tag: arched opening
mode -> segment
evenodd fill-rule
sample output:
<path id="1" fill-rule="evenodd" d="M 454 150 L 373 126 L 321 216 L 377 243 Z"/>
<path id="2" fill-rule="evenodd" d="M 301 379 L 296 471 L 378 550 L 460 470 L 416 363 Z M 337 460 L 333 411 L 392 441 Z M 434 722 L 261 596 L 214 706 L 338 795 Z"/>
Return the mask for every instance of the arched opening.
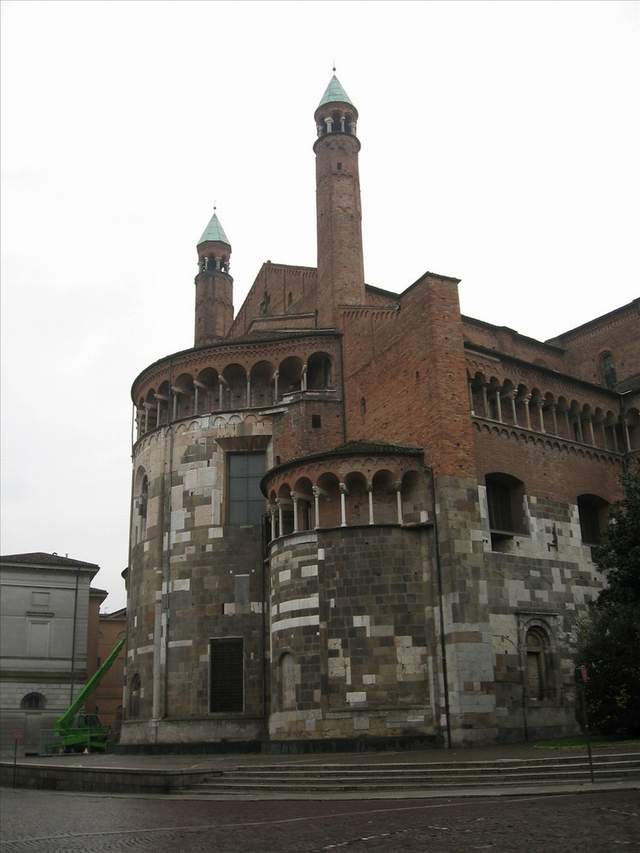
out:
<path id="1" fill-rule="evenodd" d="M 251 393 L 250 406 L 269 406 L 273 404 L 273 376 L 274 370 L 272 364 L 266 361 L 260 361 L 251 368 L 250 375 L 250 385 Z"/>
<path id="2" fill-rule="evenodd" d="M 524 384 L 519 384 L 517 387 L 514 400 L 516 412 L 516 419 L 518 426 L 526 428 L 530 428 L 530 413 L 528 416 L 528 390 Z"/>
<path id="3" fill-rule="evenodd" d="M 569 419 L 569 406 L 565 397 L 563 396 L 559 396 L 557 402 L 556 409 L 557 413 L 558 429 L 558 435 L 571 440 L 572 434 Z"/>
<path id="4" fill-rule="evenodd" d="M 296 497 L 297 503 L 297 518 L 298 524 L 297 529 L 301 531 L 306 530 L 310 530 L 315 527 L 314 508 L 314 499 L 311 481 L 306 477 L 302 477 L 297 480 L 294 486 L 293 493 Z"/>
<path id="5" fill-rule="evenodd" d="M 570 437 L 572 441 L 583 442 L 583 436 L 581 414 L 581 408 L 579 404 L 576 400 L 572 400 L 569 409 Z"/>
<path id="6" fill-rule="evenodd" d="M 634 408 L 629 410 L 626 414 L 626 425 L 629 443 L 629 450 L 634 451 L 640 449 L 640 414 L 638 410 Z"/>
<path id="7" fill-rule="evenodd" d="M 369 506 L 367 485 L 367 481 L 364 475 L 359 472 L 352 472 L 347 475 L 344 481 L 347 491 L 345 500 L 346 506 L 346 517 L 347 525 L 365 525 L 369 523 Z"/>
<path id="8" fill-rule="evenodd" d="M 219 379 L 218 372 L 214 369 L 210 367 L 201 370 L 195 382 L 195 393 L 197 400 L 197 414 L 213 412 L 217 407 L 218 397 Z"/>
<path id="9" fill-rule="evenodd" d="M 405 473 L 401 482 L 402 514 L 404 523 L 416 523 L 422 520 L 422 513 L 426 511 L 427 503 L 427 489 L 425 476 L 420 474 L 417 470 L 413 470 Z"/>
<path id="10" fill-rule="evenodd" d="M 318 488 L 320 489 L 319 506 L 319 522 L 318 526 L 323 528 L 338 527 L 341 523 L 340 495 L 338 478 L 334 474 L 326 472 L 322 474 L 317 481 Z"/>
<path id="11" fill-rule="evenodd" d="M 293 504 L 291 496 L 291 490 L 289 484 L 282 484 L 278 490 L 277 501 L 279 516 L 279 536 L 291 534 L 294 530 L 294 517 Z"/>
<path id="12" fill-rule="evenodd" d="M 223 381 L 221 384 L 221 409 L 237 410 L 245 408 L 248 404 L 247 395 L 247 376 L 244 367 L 238 364 L 231 364 L 224 368 L 222 375 Z"/>
<path id="13" fill-rule="evenodd" d="M 487 417 L 494 420 L 502 421 L 502 416 L 501 412 L 502 408 L 502 402 L 500 394 L 501 388 L 501 383 L 496 377 L 492 377 L 487 387 L 487 395 L 488 413 Z"/>
<path id="14" fill-rule="evenodd" d="M 484 376 L 481 372 L 476 372 L 474 376 L 471 380 L 471 394 L 473 411 L 476 416 L 489 417 L 488 412 L 486 389 L 486 384 Z"/>
<path id="15" fill-rule="evenodd" d="M 32 710 L 30 711 L 43 710 L 46 706 L 46 700 L 44 695 L 39 692 L 30 692 L 23 697 L 20 704 L 20 708 L 24 710 Z"/>
<path id="16" fill-rule="evenodd" d="M 173 385 L 174 401 L 174 412 L 177 419 L 191 416 L 195 414 L 194 405 L 194 388 L 193 377 L 189 374 L 180 374 Z"/>
<path id="17" fill-rule="evenodd" d="M 301 359 L 293 356 L 290 356 L 281 363 L 279 369 L 279 396 L 280 398 L 287 394 L 296 392 L 301 390 L 302 386 L 302 375 L 303 365 Z"/>
<path id="18" fill-rule="evenodd" d="M 133 519 L 132 523 L 133 531 L 133 544 L 136 545 L 145 539 L 146 535 L 149 483 L 145 469 L 141 465 L 136 473 L 134 487 L 133 510 Z"/>
<path id="19" fill-rule="evenodd" d="M 319 352 L 311 355 L 308 360 L 307 369 L 307 388 L 310 390 L 323 390 L 329 388 L 332 382 L 332 363 L 329 355 L 323 352 Z"/>
<path id="20" fill-rule="evenodd" d="M 128 715 L 130 719 L 137 719 L 140 715 L 140 703 L 141 683 L 139 674 L 135 673 L 132 677 L 129 689 Z"/>
<path id="21" fill-rule="evenodd" d="M 512 475 L 500 472 L 486 474 L 485 480 L 490 527 L 492 534 L 492 541 L 499 538 L 501 534 L 510 536 L 515 533 L 526 533 L 526 527 L 524 512 L 524 483 Z"/>
<path id="22" fill-rule="evenodd" d="M 510 424 L 516 424 L 515 395 L 515 389 L 512 381 L 508 379 L 504 381 L 501 391 L 501 412 L 503 422 Z"/>
<path id="23" fill-rule="evenodd" d="M 157 419 L 157 404 L 155 391 L 154 389 L 150 389 L 147 394 L 145 404 L 144 406 L 146 414 L 146 428 L 145 432 L 155 429 L 158 424 Z"/>
<path id="24" fill-rule="evenodd" d="M 543 421 L 545 432 L 549 434 L 556 435 L 558 434 L 557 416 L 556 409 L 555 398 L 551 392 L 546 392 L 542 405 L 543 409 Z"/>
<path id="25" fill-rule="evenodd" d="M 528 699 L 538 701 L 547 697 L 549 690 L 549 642 L 545 631 L 540 626 L 534 626 L 527 630 L 525 641 L 527 691 Z"/>
<path id="26" fill-rule="evenodd" d="M 389 470 L 383 469 L 375 473 L 372 479 L 372 483 L 374 511 L 374 520 L 376 524 L 392 524 L 398 521 L 396 492 L 393 475 Z"/>
<path id="27" fill-rule="evenodd" d="M 165 380 L 160 386 L 156 394 L 157 409 L 158 425 L 168 424 L 170 420 L 170 412 L 171 390 L 169 381 Z"/>
<path id="28" fill-rule="evenodd" d="M 609 503 L 601 497 L 591 494 L 578 495 L 577 502 L 583 544 L 596 545 L 601 543 L 607 530 L 609 511 Z"/>

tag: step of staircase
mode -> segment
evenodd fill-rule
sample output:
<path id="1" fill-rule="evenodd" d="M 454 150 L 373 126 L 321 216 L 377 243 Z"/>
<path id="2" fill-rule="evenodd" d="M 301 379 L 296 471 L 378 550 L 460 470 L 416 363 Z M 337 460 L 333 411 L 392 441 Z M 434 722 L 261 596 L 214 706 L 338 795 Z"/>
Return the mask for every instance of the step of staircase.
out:
<path id="1" fill-rule="evenodd" d="M 513 759 L 490 761 L 395 763 L 368 763 L 360 765 L 330 764 L 279 764 L 238 766 L 191 788 L 190 793 L 232 796 L 271 794 L 286 795 L 393 792 L 517 787 L 524 787 L 587 783 L 591 781 L 590 767 L 585 755 L 535 759 Z M 615 782 L 640 779 L 640 752 L 594 756 L 593 769 L 596 782 Z"/>

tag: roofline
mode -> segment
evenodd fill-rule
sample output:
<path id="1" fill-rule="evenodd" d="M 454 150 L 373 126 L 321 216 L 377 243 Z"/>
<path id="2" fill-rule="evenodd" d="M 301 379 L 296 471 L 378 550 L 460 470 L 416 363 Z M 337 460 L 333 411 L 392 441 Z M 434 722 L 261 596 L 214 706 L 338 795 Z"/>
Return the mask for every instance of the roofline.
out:
<path id="1" fill-rule="evenodd" d="M 371 445 L 377 442 L 367 442 L 368 447 L 361 449 L 354 448 L 348 449 L 337 449 L 309 454 L 303 457 L 298 457 L 275 466 L 265 472 L 260 482 L 261 491 L 265 494 L 263 486 L 266 480 L 275 474 L 311 462 L 327 458 L 347 458 L 353 456 L 361 456 L 384 455 L 384 451 L 376 452 L 371 450 Z M 408 446 L 387 444 L 387 446 L 399 448 L 395 453 L 390 453 L 386 455 L 395 455 L 424 456 L 423 448 Z"/>
<path id="2" fill-rule="evenodd" d="M 383 295 L 392 297 L 397 300 L 401 294 L 372 285 L 365 283 L 365 290 L 369 290 Z"/>
<path id="3" fill-rule="evenodd" d="M 610 311 L 569 330 L 549 339 L 551 341 L 562 339 L 572 336 L 580 331 L 588 329 L 617 314 L 630 309 L 636 305 L 640 311 L 640 296 L 632 301 Z"/>
<path id="4" fill-rule="evenodd" d="M 131 389 L 131 398 L 134 403 L 133 389 L 145 373 L 163 362 L 171 360 L 191 353 L 195 354 L 200 352 L 238 345 L 280 342 L 284 339 L 282 333 L 280 336 L 266 337 L 255 337 L 251 336 L 228 339 L 223 339 L 219 342 L 198 347 L 192 347 L 166 355 L 156 360 L 141 370 L 132 382 Z M 286 337 L 304 338 L 309 337 L 341 337 L 342 333 L 335 329 L 309 329 L 305 330 L 286 330 Z"/>
<path id="5" fill-rule="evenodd" d="M 554 369 L 541 365 L 536 364 L 500 351 L 479 345 L 471 341 L 465 340 L 464 345 L 465 350 L 474 350 L 491 356 L 495 359 L 497 357 L 514 363 L 518 365 L 534 369 L 557 378 L 565 379 L 577 384 L 606 394 L 617 399 L 621 396 L 620 392 L 605 387 Z"/>
<path id="6" fill-rule="evenodd" d="M 439 279 L 445 281 L 449 281 L 456 284 L 456 285 L 460 283 L 461 279 L 436 273 L 431 271 L 427 271 L 421 275 L 421 276 L 398 295 L 400 298 L 422 282 L 425 278 L 430 277 Z"/>
<path id="7" fill-rule="evenodd" d="M 35 561 L 27 561 L 13 560 L 6 558 L 0 557 L 0 567 L 11 567 L 37 569 L 41 570 L 60 569 L 72 572 L 85 572 L 94 575 L 100 570 L 100 566 L 96 564 L 87 563 L 80 561 L 76 561 L 72 564 L 51 562 L 47 563 Z"/>
<path id="8" fill-rule="evenodd" d="M 524 340 L 531 342 L 546 348 L 555 350 L 558 353 L 564 354 L 566 351 L 563 347 L 543 341 L 534 338 L 520 333 L 516 330 L 504 325 L 500 326 L 465 315 L 461 315 L 462 322 L 470 322 L 492 329 L 509 332 Z"/>

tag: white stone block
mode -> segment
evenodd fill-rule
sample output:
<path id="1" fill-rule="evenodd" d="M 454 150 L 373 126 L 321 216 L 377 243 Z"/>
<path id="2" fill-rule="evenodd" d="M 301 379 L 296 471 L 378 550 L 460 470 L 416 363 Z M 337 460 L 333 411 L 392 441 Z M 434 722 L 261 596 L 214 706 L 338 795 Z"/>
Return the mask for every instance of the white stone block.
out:
<path id="1" fill-rule="evenodd" d="M 363 691 L 358 691 L 354 692 L 350 692 L 346 693 L 346 699 L 347 703 L 352 704 L 361 704 L 367 702 L 367 693 Z"/>

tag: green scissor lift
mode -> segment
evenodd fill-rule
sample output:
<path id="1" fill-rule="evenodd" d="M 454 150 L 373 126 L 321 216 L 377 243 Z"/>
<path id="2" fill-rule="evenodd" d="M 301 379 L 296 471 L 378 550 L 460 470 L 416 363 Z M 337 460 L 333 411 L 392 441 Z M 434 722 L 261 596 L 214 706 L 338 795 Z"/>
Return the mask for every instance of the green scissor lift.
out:
<path id="1" fill-rule="evenodd" d="M 52 746 L 58 749 L 62 748 L 65 752 L 83 752 L 87 750 L 106 751 L 108 729 L 102 725 L 96 714 L 79 713 L 79 710 L 97 687 L 118 656 L 126 640 L 123 636 L 116 644 L 106 659 L 86 683 L 65 713 L 54 722 L 54 729 L 57 739 Z"/>

